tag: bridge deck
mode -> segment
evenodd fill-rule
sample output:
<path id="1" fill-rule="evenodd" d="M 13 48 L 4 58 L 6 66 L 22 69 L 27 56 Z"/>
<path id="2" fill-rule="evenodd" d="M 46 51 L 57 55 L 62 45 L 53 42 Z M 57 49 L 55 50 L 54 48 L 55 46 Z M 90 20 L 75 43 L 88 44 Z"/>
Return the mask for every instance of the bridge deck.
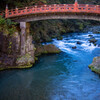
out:
<path id="1" fill-rule="evenodd" d="M 78 4 L 76 1 L 75 4 L 56 4 L 48 5 L 36 6 L 21 8 L 19 8 L 8 10 L 8 8 L 6 8 L 5 13 L 5 18 L 11 18 L 25 15 L 38 14 L 45 13 L 43 14 L 52 13 L 58 13 L 62 12 L 63 13 L 68 13 L 66 12 L 70 13 L 68 12 L 73 13 L 87 13 L 87 14 L 91 13 L 96 14 L 100 14 L 100 5 L 94 5 L 82 4 Z M 2 15 L 4 14 L 0 12 L 0 15 Z"/>
<path id="2" fill-rule="evenodd" d="M 50 13 L 53 12 L 51 13 L 62 12 L 71 12 L 76 13 L 74 12 L 78 13 L 82 12 L 87 13 L 93 13 L 100 14 L 100 4 L 99 6 L 97 5 L 88 5 L 80 4 L 77 6 L 76 6 L 73 4 L 55 4 L 53 5 L 48 5 L 38 6 L 28 7 L 21 9 L 15 8 L 17 9 L 8 10 L 8 14 L 7 12 L 6 17 L 7 18 L 18 16 L 31 14 L 44 13 Z"/>

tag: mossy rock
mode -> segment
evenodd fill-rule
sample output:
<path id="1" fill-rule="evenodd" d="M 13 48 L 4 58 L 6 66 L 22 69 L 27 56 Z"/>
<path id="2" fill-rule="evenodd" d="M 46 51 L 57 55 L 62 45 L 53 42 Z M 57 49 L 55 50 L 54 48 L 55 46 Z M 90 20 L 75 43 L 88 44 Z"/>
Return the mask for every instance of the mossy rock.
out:
<path id="1" fill-rule="evenodd" d="M 94 36 L 90 34 L 87 36 L 92 37 Z"/>
<path id="2" fill-rule="evenodd" d="M 94 34 L 100 34 L 100 31 L 95 31 Z"/>
<path id="3" fill-rule="evenodd" d="M 89 40 L 91 44 L 92 43 L 96 43 L 98 41 L 94 38 L 93 38 Z"/>
<path id="4" fill-rule="evenodd" d="M 91 63 L 88 67 L 94 72 L 98 74 L 100 74 L 100 57 L 95 57 L 93 60 L 92 65 Z"/>
<path id="5" fill-rule="evenodd" d="M 92 65 L 87 66 L 94 72 L 98 74 L 100 74 L 100 69 L 97 69 Z"/>
<path id="6" fill-rule="evenodd" d="M 41 54 L 45 54 L 56 53 L 60 53 L 62 51 L 55 46 L 56 45 L 50 44 L 49 45 L 45 45 L 37 46 L 37 48 L 35 52 L 35 56 L 40 56 Z"/>
<path id="7" fill-rule="evenodd" d="M 34 65 L 32 64 L 28 65 L 20 66 L 0 66 L 0 71 L 13 69 L 23 69 L 30 68 Z"/>
<path id="8" fill-rule="evenodd" d="M 17 58 L 16 64 L 19 66 L 25 66 L 23 65 L 27 66 L 34 63 L 35 62 L 34 57 L 33 57 L 29 54 L 28 53 L 22 56 Z"/>

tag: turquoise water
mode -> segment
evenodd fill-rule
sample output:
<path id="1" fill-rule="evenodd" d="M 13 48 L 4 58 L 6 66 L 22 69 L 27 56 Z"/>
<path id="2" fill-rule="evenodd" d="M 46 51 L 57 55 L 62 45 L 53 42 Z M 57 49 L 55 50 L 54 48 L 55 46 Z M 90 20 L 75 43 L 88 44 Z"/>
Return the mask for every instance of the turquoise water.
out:
<path id="1" fill-rule="evenodd" d="M 100 35 L 95 34 L 95 35 L 91 32 L 87 33 L 70 33 L 70 35 L 65 35 L 63 40 L 58 40 L 54 39 L 52 43 L 62 50 L 63 51 L 59 54 L 47 55 L 41 56 L 37 64 L 35 64 L 33 68 L 21 70 L 9 70 L 0 72 L 0 100 L 100 100 L 100 77 L 89 69 L 88 66 L 92 61 L 94 56 L 100 56 L 100 47 L 94 45 L 89 43 L 88 39 L 89 39 L 88 35 L 91 34 L 98 40 L 98 45 L 100 42 Z M 76 49 L 72 49 L 73 45 L 78 47 Z M 81 45 L 77 44 L 77 40 L 81 42 Z"/>

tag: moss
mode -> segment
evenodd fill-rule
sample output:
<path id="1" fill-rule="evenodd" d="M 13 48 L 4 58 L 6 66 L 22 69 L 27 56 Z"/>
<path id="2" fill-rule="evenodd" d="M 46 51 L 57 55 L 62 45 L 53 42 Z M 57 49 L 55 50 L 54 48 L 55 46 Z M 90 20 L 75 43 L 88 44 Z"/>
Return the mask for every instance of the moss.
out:
<path id="1" fill-rule="evenodd" d="M 0 71 L 4 70 L 13 69 L 23 69 L 30 68 L 34 65 L 31 64 L 30 65 L 22 66 L 12 66 L 0 67 Z"/>
<path id="2" fill-rule="evenodd" d="M 35 50 L 36 50 L 35 46 L 34 49 Z"/>
<path id="3" fill-rule="evenodd" d="M 30 54 L 26 53 L 28 54 L 25 54 L 25 55 L 18 58 L 16 59 L 18 60 L 22 60 L 23 58 L 26 59 L 27 57 L 27 59 L 31 57 Z"/>
<path id="4" fill-rule="evenodd" d="M 97 69 L 92 65 L 87 66 L 94 72 L 98 74 L 100 74 L 100 69 Z"/>
<path id="5" fill-rule="evenodd" d="M 37 57 L 41 55 L 41 53 L 37 53 L 36 55 L 35 53 L 35 57 Z"/>
<path id="6" fill-rule="evenodd" d="M 46 54 L 48 53 L 48 51 L 44 51 L 41 53 Z"/>
<path id="7" fill-rule="evenodd" d="M 61 30 L 62 33 L 66 33 L 66 30 L 64 29 Z"/>
<path id="8" fill-rule="evenodd" d="M 35 61 L 39 60 L 38 59 L 38 57 L 35 57 Z"/>
<path id="9" fill-rule="evenodd" d="M 27 64 L 27 66 L 31 64 L 34 64 L 35 62 L 34 57 L 33 57 L 28 53 L 26 54 L 25 55 L 18 58 L 17 57 L 16 64 L 20 66 L 21 65 L 22 66 L 26 66 Z"/>
<path id="10" fill-rule="evenodd" d="M 94 58 L 93 60 L 95 63 L 96 59 L 96 58 Z"/>

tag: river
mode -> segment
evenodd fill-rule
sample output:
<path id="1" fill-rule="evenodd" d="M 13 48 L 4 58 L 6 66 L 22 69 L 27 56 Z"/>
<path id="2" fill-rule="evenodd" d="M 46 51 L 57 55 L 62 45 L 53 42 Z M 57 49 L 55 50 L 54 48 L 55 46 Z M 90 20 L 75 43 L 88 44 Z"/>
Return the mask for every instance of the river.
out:
<path id="1" fill-rule="evenodd" d="M 44 55 L 40 57 L 39 61 L 33 67 L 29 69 L 17 70 L 11 70 L 1 71 L 0 74 L 0 100 L 100 100 L 100 77 L 89 69 L 88 65 L 92 63 L 93 58 L 96 56 L 100 56 L 100 47 L 94 45 L 89 43 L 88 39 L 91 37 L 87 36 L 90 34 L 98 40 L 98 45 L 100 42 L 100 34 L 93 34 L 92 32 L 88 32 L 86 33 L 69 33 L 69 36 L 68 34 L 63 36 L 63 40 L 59 40 L 53 39 L 52 43 L 62 50 L 63 51 L 59 54 Z M 72 49 L 73 45 L 74 46 L 78 47 L 76 49 Z M 77 40 L 81 42 L 81 44 L 77 44 Z"/>

